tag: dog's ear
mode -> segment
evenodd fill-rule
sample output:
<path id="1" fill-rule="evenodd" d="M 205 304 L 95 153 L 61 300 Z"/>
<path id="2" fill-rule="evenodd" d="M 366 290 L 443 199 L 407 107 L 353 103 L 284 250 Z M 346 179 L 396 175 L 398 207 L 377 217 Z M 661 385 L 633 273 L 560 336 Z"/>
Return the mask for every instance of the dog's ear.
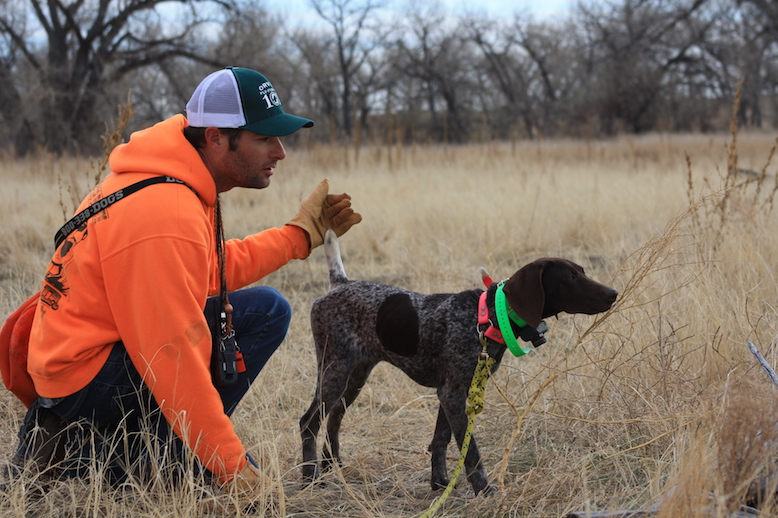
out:
<path id="1" fill-rule="evenodd" d="M 524 266 L 505 282 L 503 289 L 508 303 L 513 310 L 529 325 L 533 327 L 538 327 L 541 321 L 545 303 L 545 294 L 542 282 L 543 271 L 547 261 L 541 259 Z"/>

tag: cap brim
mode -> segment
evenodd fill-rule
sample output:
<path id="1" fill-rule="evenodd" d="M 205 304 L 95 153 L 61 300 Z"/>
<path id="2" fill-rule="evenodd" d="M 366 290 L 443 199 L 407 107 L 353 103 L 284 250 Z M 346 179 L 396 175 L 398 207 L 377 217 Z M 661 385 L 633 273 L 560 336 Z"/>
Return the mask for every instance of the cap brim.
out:
<path id="1" fill-rule="evenodd" d="M 248 124 L 241 128 L 262 135 L 279 137 L 291 134 L 304 127 L 308 128 L 313 126 L 314 122 L 308 119 L 285 113 L 279 113 L 275 115 L 254 123 Z"/>

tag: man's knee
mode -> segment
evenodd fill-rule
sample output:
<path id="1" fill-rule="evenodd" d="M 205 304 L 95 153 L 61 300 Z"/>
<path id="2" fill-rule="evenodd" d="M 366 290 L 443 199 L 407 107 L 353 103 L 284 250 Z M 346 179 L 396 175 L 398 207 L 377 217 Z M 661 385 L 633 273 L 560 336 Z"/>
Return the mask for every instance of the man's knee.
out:
<path id="1" fill-rule="evenodd" d="M 243 333 L 249 333 L 258 326 L 263 326 L 285 331 L 289 326 L 292 314 L 291 306 L 281 293 L 273 287 L 260 286 L 241 290 L 230 295 L 230 300 L 235 309 L 234 326 L 242 328 Z"/>
<path id="2" fill-rule="evenodd" d="M 272 297 L 274 304 L 274 311 L 273 312 L 279 320 L 285 322 L 287 328 L 291 320 L 292 312 L 291 305 L 279 291 L 274 288 L 267 287 L 265 291 L 268 297 Z"/>
<path id="3" fill-rule="evenodd" d="M 256 288 L 257 292 L 254 296 L 261 300 L 266 302 L 268 308 L 267 313 L 269 317 L 277 319 L 281 322 L 286 322 L 287 327 L 291 319 L 292 311 L 290 303 L 285 298 L 277 289 L 264 286 Z"/>

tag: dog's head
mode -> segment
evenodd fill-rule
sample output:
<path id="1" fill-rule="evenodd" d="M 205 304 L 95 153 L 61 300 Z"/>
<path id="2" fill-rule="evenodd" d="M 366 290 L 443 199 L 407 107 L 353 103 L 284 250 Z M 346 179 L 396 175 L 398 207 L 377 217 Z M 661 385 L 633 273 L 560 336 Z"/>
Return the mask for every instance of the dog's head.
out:
<path id="1" fill-rule="evenodd" d="M 510 307 L 530 326 L 537 327 L 542 319 L 563 312 L 574 314 L 596 314 L 609 310 L 618 295 L 617 291 L 586 276 L 583 268 L 569 260 L 558 258 L 541 258 L 524 266 L 505 282 L 503 290 Z"/>

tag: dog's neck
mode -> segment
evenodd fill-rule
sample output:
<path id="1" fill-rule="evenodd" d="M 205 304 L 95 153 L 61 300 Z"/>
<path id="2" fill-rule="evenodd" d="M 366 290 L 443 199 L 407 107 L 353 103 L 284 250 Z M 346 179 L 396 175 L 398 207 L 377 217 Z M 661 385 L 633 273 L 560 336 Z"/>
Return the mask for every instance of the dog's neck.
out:
<path id="1" fill-rule="evenodd" d="M 543 334 L 548 328 L 542 320 L 538 329 L 534 328 L 519 318 L 508 318 L 508 312 L 512 311 L 503 297 L 502 308 L 496 299 L 502 294 L 498 292 L 500 284 L 492 282 L 487 289 L 485 303 L 490 325 L 488 331 L 485 335 L 488 340 L 487 352 L 491 357 L 496 357 L 493 352 L 502 356 L 507 348 L 516 356 L 520 356 L 528 351 L 518 343 L 517 337 L 526 342 L 532 342 L 535 347 L 543 344 L 546 340 Z M 505 343 L 512 338 L 513 345 Z M 508 334 L 512 335 L 506 338 Z"/>
<path id="2" fill-rule="evenodd" d="M 497 359 L 502 357 L 508 347 L 506 346 L 504 337 L 505 333 L 513 333 L 513 336 L 517 336 L 520 331 L 519 325 L 509 319 L 507 321 L 511 329 L 504 329 L 506 325 L 500 325 L 497 320 L 497 311 L 495 303 L 496 295 L 499 284 L 494 282 L 486 289 L 486 309 L 491 327 L 498 332 L 497 338 L 487 335 L 487 347 L 486 352 L 493 358 Z"/>
<path id="3" fill-rule="evenodd" d="M 486 305 L 491 325 L 501 333 L 504 332 L 500 328 L 496 318 L 495 296 L 499 283 L 493 283 L 487 288 Z M 499 362 L 507 349 L 504 340 L 500 340 L 500 341 L 487 337 L 487 354 Z"/>

